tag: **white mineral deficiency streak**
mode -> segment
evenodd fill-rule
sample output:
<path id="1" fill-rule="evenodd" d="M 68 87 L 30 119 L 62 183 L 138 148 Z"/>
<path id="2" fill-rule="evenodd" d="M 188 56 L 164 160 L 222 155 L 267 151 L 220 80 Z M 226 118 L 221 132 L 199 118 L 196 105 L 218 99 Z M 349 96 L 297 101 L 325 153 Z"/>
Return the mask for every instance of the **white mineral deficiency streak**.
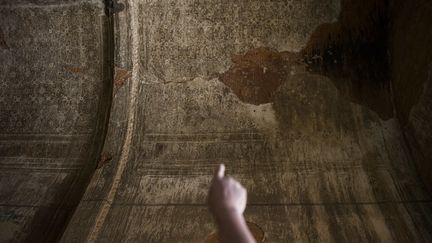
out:
<path id="1" fill-rule="evenodd" d="M 93 226 L 87 237 L 87 242 L 92 243 L 96 241 L 109 211 L 119 186 L 129 155 L 130 147 L 134 128 L 137 103 L 138 83 L 139 63 L 139 54 L 138 49 L 139 43 L 138 32 L 139 28 L 138 23 L 138 5 L 135 0 L 129 0 L 131 24 L 130 23 L 132 42 L 132 76 L 130 81 L 131 87 L 131 92 L 130 94 L 131 100 L 128 113 L 128 118 L 126 135 L 123 144 L 122 151 L 116 170 L 115 175 L 109 190 L 108 195 L 105 201 L 103 201 Z"/>

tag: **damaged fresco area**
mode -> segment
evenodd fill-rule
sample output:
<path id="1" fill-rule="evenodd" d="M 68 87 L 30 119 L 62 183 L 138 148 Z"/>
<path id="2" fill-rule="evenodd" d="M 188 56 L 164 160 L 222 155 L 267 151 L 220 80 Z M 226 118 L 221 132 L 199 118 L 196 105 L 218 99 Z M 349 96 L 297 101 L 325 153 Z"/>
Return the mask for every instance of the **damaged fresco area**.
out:
<path id="1" fill-rule="evenodd" d="M 125 44 L 117 51 L 118 65 L 131 73 L 116 95 L 104 150 L 112 152 L 112 161 L 99 169 L 90 184 L 84 197 L 89 204 L 79 208 L 63 239 L 73 239 L 75 231 L 80 229 L 80 218 L 94 217 L 97 223 L 89 223 L 90 232 L 80 238 L 94 242 L 105 239 L 145 239 L 156 242 L 197 242 L 213 238 L 214 227 L 206 206 L 206 196 L 214 167 L 221 162 L 227 166 L 227 174 L 236 178 L 248 189 L 248 209 L 246 219 L 256 223 L 265 234 L 266 242 L 281 242 L 281 238 L 301 242 L 310 241 L 310 234 L 319 242 L 345 242 L 352 236 L 359 241 L 396 241 L 412 234 L 408 228 L 402 207 L 383 205 L 379 202 L 428 199 L 409 163 L 396 120 L 392 119 L 385 102 L 387 89 L 385 75 L 378 75 L 386 66 L 367 65 L 366 60 L 384 60 L 380 52 L 375 58 L 360 50 L 350 51 L 355 46 L 381 48 L 383 41 L 377 33 L 385 24 L 384 6 L 373 0 L 361 3 L 346 0 L 306 1 L 279 0 L 251 1 L 176 1 L 172 0 L 152 1 L 131 0 L 126 2 L 124 11 L 119 14 L 116 33 L 119 43 Z M 365 94 L 372 83 L 381 89 L 371 101 Z M 357 20 L 350 22 L 345 18 L 357 8 L 361 8 Z M 102 198 L 102 206 L 92 203 Z M 375 224 L 365 223 L 372 218 Z M 405 178 L 397 182 L 392 178 Z"/>
<path id="2" fill-rule="evenodd" d="M 389 58 L 387 53 L 389 20 L 388 5 L 387 1 L 379 1 L 371 0 L 360 3 L 349 0 L 344 0 L 341 4 L 341 10 L 338 21 L 334 23 L 326 23 L 317 27 L 311 35 L 305 47 L 298 52 L 282 51 L 267 47 L 260 47 L 249 50 L 243 54 L 233 54 L 231 58 L 232 64 L 228 70 L 216 76 L 226 85 L 244 102 L 256 105 L 272 102 L 276 91 L 283 83 L 288 82 L 293 75 L 305 74 L 309 73 L 322 75 L 330 78 L 340 91 L 349 101 L 364 105 L 378 113 L 382 119 L 388 119 L 394 116 L 390 95 Z"/>

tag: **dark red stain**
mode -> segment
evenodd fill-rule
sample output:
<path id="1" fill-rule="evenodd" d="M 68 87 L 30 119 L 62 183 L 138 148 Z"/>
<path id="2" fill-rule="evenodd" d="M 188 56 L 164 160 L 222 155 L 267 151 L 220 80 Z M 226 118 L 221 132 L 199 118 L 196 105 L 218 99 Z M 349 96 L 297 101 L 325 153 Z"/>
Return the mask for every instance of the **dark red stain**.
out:
<path id="1" fill-rule="evenodd" d="M 105 165 L 109 163 L 112 159 L 112 155 L 108 152 L 105 151 L 101 153 L 100 157 L 98 162 L 97 169 L 101 168 Z"/>
<path id="2" fill-rule="evenodd" d="M 273 97 L 274 93 L 281 84 L 286 81 L 289 74 L 289 69 L 292 63 L 301 60 L 300 56 L 296 53 L 284 52 L 278 52 L 272 49 L 264 47 L 251 50 L 243 55 L 234 55 L 231 57 L 233 64 L 228 71 L 219 75 L 219 79 L 230 88 L 242 101 L 256 105 L 271 102 Z"/>
<path id="3" fill-rule="evenodd" d="M 330 24 L 324 24 L 318 27 L 311 36 L 305 48 L 298 53 L 290 52 L 281 52 L 265 47 L 260 47 L 249 51 L 244 54 L 231 56 L 233 64 L 228 71 L 218 75 L 219 79 L 226 85 L 244 102 L 250 103 L 255 105 L 272 102 L 274 93 L 280 85 L 289 80 L 290 68 L 294 66 L 304 66 L 308 72 L 328 76 L 335 84 L 344 94 L 349 86 L 349 93 L 345 94 L 354 101 L 366 105 L 384 118 L 389 118 L 393 116 L 390 94 L 389 65 L 387 52 L 388 48 L 389 11 L 388 0 L 366 0 L 362 1 L 350 0 L 342 0 L 341 7 L 342 7 L 338 22 Z"/>

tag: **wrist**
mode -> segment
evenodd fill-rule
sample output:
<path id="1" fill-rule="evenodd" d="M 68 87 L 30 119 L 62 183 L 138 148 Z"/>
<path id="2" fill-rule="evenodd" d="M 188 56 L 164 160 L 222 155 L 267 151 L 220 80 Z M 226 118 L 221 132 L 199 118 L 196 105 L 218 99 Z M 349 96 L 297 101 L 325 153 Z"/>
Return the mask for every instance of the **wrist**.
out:
<path id="1" fill-rule="evenodd" d="M 226 225 L 232 223 L 245 223 L 245 220 L 242 213 L 241 213 L 236 210 L 221 210 L 219 213 L 215 214 L 215 218 L 218 224 L 221 225 Z"/>

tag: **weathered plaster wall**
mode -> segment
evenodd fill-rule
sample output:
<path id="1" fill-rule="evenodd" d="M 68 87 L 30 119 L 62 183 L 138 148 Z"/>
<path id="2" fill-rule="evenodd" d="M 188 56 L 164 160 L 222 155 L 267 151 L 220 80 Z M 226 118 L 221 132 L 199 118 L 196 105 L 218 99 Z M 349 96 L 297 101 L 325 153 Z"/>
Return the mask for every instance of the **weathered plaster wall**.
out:
<path id="1" fill-rule="evenodd" d="M 22 0 L 16 1 L 0 0 L 0 242 L 53 242 L 61 233 L 78 202 L 96 165 L 96 161 L 102 144 L 110 99 L 110 90 L 111 70 L 107 45 L 106 22 L 103 3 L 99 1 L 51 0 Z"/>
<path id="2" fill-rule="evenodd" d="M 432 20 L 432 5 L 430 1 L 417 0 L 415 1 L 394 1 L 393 12 L 393 18 L 390 53 L 391 54 L 394 101 L 399 119 L 415 160 L 419 173 L 432 193 L 432 79 L 432 49 L 430 46 L 432 42 L 432 30 L 431 26 Z"/>
<path id="3" fill-rule="evenodd" d="M 151 0 L 124 0 L 126 10 L 117 14 L 115 28 L 117 78 L 111 117 L 104 151 L 113 158 L 97 170 L 79 206 L 63 236 L 62 242 L 201 242 L 216 229 L 206 206 L 206 196 L 214 167 L 221 162 L 227 164 L 227 173 L 236 178 L 248 188 L 249 204 L 245 216 L 263 231 L 267 242 L 427 242 L 432 240 L 430 215 L 432 211 L 430 199 L 416 173 L 397 121 L 393 116 L 389 89 L 386 29 L 388 21 L 385 1 L 324 0 L 287 1 Z"/>
<path id="4" fill-rule="evenodd" d="M 220 161 L 227 165 L 227 173 L 241 181 L 249 190 L 249 203 L 245 218 L 262 231 L 267 242 L 432 242 L 431 199 L 413 166 L 413 157 L 425 181 L 430 181 L 431 107 L 431 30 L 429 26 L 431 4 L 423 0 L 413 2 L 377 0 L 242 0 L 124 0 L 125 9 L 116 15 L 114 26 L 115 47 L 110 44 L 110 28 L 101 0 L 20 0 L 16 1 L 0 0 L 0 175 L 0 241 L 55 241 L 79 200 L 87 178 L 93 172 L 102 142 L 109 103 L 113 97 L 107 135 L 97 168 L 75 213 L 62 236 L 62 242 L 201 242 L 216 229 L 206 207 L 206 196 L 213 169 Z M 393 77 L 393 100 L 389 83 Z M 400 123 L 394 116 L 393 101 Z M 111 93 L 113 70 L 115 87 Z"/>

